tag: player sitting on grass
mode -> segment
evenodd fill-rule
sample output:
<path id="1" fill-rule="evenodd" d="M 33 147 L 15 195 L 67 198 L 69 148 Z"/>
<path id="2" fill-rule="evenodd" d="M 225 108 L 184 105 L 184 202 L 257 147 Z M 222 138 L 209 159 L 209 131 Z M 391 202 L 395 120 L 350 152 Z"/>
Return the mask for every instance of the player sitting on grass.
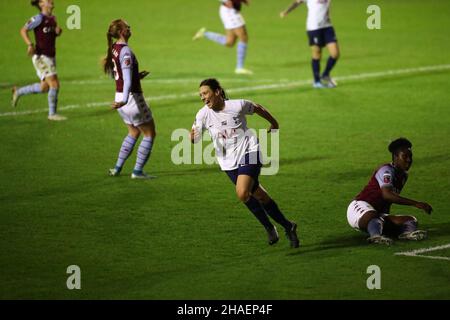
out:
<path id="1" fill-rule="evenodd" d="M 228 100 L 224 90 L 216 79 L 207 79 L 201 82 L 199 90 L 201 99 L 204 105 L 197 114 L 191 132 L 191 139 L 192 143 L 200 142 L 202 131 L 207 129 L 214 143 L 216 156 L 222 171 L 226 172 L 230 179 L 236 186 L 236 193 L 239 198 L 255 216 L 266 229 L 270 246 L 279 240 L 276 228 L 269 220 L 268 215 L 283 227 L 292 247 L 295 248 L 299 247 L 299 241 L 296 232 L 297 224 L 286 219 L 275 202 L 259 182 L 259 177 L 261 169 L 260 153 L 258 139 L 247 127 L 246 115 L 255 113 L 270 122 L 270 130 L 278 128 L 278 123 L 268 111 L 260 105 L 247 100 Z"/>
<path id="2" fill-rule="evenodd" d="M 429 204 L 402 197 L 399 195 L 408 178 L 408 171 L 412 164 L 412 153 L 411 149 L 412 145 L 410 141 L 404 138 L 400 138 L 390 143 L 388 149 L 392 154 L 392 162 L 381 166 L 373 174 L 368 184 L 363 190 L 350 204 L 347 211 L 347 219 L 350 226 L 358 230 L 365 231 L 370 235 L 367 242 L 372 243 L 391 245 L 393 241 L 389 236 L 398 236 L 399 239 L 410 240 L 421 240 L 426 238 L 427 232 L 422 230 L 417 230 L 418 221 L 414 216 L 394 215 L 389 215 L 390 207 L 392 203 L 403 205 L 414 206 L 425 211 L 426 213 L 431 214 L 432 208 Z"/>

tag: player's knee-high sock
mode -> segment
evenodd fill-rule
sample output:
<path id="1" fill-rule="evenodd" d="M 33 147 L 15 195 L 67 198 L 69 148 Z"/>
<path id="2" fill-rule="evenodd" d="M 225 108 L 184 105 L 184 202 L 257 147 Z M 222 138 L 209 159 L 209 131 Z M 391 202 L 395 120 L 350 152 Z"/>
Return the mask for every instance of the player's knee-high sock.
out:
<path id="1" fill-rule="evenodd" d="M 246 43 L 242 42 L 238 42 L 237 49 L 237 64 L 236 68 L 239 69 L 243 68 L 244 66 L 244 62 L 246 57 L 247 47 L 248 46 Z"/>
<path id="2" fill-rule="evenodd" d="M 34 84 L 33 84 L 19 88 L 18 88 L 16 92 L 17 96 L 19 96 L 31 94 L 42 93 L 42 91 L 40 83 L 36 83 Z"/>
<path id="3" fill-rule="evenodd" d="M 417 228 L 417 221 L 415 220 L 409 220 L 403 224 L 401 228 L 401 232 L 404 233 L 409 233 L 415 231 Z"/>
<path id="4" fill-rule="evenodd" d="M 50 88 L 48 94 L 49 116 L 55 114 L 57 109 L 58 95 L 58 89 L 56 88 Z"/>
<path id="5" fill-rule="evenodd" d="M 370 220 L 368 224 L 367 229 L 368 232 L 371 237 L 375 236 L 379 235 L 378 236 L 382 234 L 383 226 L 383 221 L 379 218 L 374 218 Z"/>
<path id="6" fill-rule="evenodd" d="M 318 59 L 312 59 L 311 63 L 312 65 L 312 69 L 314 78 L 314 82 L 319 82 L 320 80 L 320 60 Z"/>
<path id="7" fill-rule="evenodd" d="M 144 137 L 138 148 L 136 163 L 135 167 L 133 171 L 135 173 L 141 173 L 144 167 L 150 156 L 153 144 L 153 140 L 152 137 Z"/>
<path id="8" fill-rule="evenodd" d="M 265 210 L 270 217 L 285 228 L 286 230 L 290 230 L 292 227 L 292 223 L 288 220 L 285 217 L 278 207 L 278 205 L 272 199 L 267 203 L 262 205 Z"/>
<path id="9" fill-rule="evenodd" d="M 205 38 L 209 39 L 210 40 L 219 44 L 224 45 L 226 44 L 226 36 L 221 34 L 216 33 L 207 31 L 207 32 L 204 33 Z"/>
<path id="10" fill-rule="evenodd" d="M 122 145 L 120 149 L 119 155 L 115 166 L 115 169 L 119 172 L 121 171 L 124 164 L 132 152 L 137 140 L 129 135 L 127 135 L 124 139 Z"/>
<path id="11" fill-rule="evenodd" d="M 328 59 L 326 67 L 323 73 L 323 77 L 328 77 L 330 72 L 331 72 L 332 68 L 335 66 L 337 59 L 335 59 L 330 56 Z"/>
<path id="12" fill-rule="evenodd" d="M 266 212 L 264 210 L 259 201 L 252 197 L 250 197 L 248 201 L 244 203 L 247 207 L 265 228 L 266 230 L 270 230 L 274 227 L 267 216 Z"/>

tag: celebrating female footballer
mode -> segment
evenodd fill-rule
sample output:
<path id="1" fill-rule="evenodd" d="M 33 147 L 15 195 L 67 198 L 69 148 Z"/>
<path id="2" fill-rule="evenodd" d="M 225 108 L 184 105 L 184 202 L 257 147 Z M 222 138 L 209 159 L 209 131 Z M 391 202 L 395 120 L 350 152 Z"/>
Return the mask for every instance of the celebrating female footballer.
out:
<path id="1" fill-rule="evenodd" d="M 340 54 L 334 29 L 331 23 L 329 15 L 329 8 L 331 0 L 295 0 L 286 10 L 280 13 L 281 18 L 283 18 L 302 3 L 306 2 L 308 8 L 307 25 L 307 34 L 309 38 L 309 44 L 311 48 L 312 56 L 312 68 L 314 79 L 313 88 L 321 88 L 326 87 L 331 88 L 336 87 L 336 82 L 330 77 L 330 73 L 335 64 L 338 59 Z M 325 45 L 330 53 L 325 70 L 320 76 L 320 64 L 322 49 Z"/>
<path id="2" fill-rule="evenodd" d="M 13 86 L 12 93 L 12 98 L 11 105 L 16 108 L 19 97 L 30 94 L 43 93 L 48 93 L 48 104 L 49 108 L 48 119 L 57 121 L 66 120 L 66 117 L 57 114 L 58 91 L 60 86 L 56 70 L 56 64 L 55 57 L 56 51 L 55 44 L 57 36 L 61 35 L 62 30 L 57 24 L 56 17 L 52 15 L 54 7 L 53 0 L 32 0 L 31 5 L 39 9 L 40 13 L 30 19 L 20 31 L 21 36 L 27 45 L 27 54 L 32 57 L 32 61 L 41 82 L 18 88 Z M 35 46 L 27 33 L 32 30 L 34 31 L 36 44 Z"/>
<path id="3" fill-rule="evenodd" d="M 249 4 L 249 0 L 220 0 L 221 3 L 220 8 L 220 16 L 227 34 L 224 35 L 208 31 L 204 28 L 202 28 L 194 35 L 193 40 L 196 40 L 204 37 L 212 41 L 230 48 L 233 47 L 237 39 L 239 39 L 237 46 L 237 63 L 235 71 L 236 74 L 241 74 L 250 75 L 254 72 L 244 68 L 244 64 L 248 45 L 248 36 L 244 19 L 240 12 L 241 10 L 242 3 Z"/>
<path id="4" fill-rule="evenodd" d="M 140 80 L 149 74 L 145 71 L 139 72 L 138 62 L 134 54 L 129 47 L 127 43 L 131 35 L 131 30 L 129 25 L 122 18 L 111 22 L 107 34 L 107 42 L 108 44 L 107 55 L 103 62 L 104 64 L 104 72 L 113 76 L 115 80 L 116 86 L 115 102 L 111 106 L 117 110 L 128 128 L 128 134 L 123 141 L 115 167 L 109 170 L 110 176 L 119 176 L 125 162 L 132 152 L 137 140 L 141 133 L 145 136 L 139 146 L 136 163 L 132 173 L 131 178 L 136 179 L 147 179 L 154 178 L 143 172 L 143 168 L 149 159 L 156 133 L 155 130 L 155 124 L 150 110 L 145 100 L 142 92 Z M 118 41 L 113 43 L 113 38 Z"/>
<path id="5" fill-rule="evenodd" d="M 425 211 L 426 213 L 431 214 L 433 208 L 427 203 L 417 201 L 402 197 L 399 195 L 408 177 L 408 171 L 412 164 L 412 145 L 410 141 L 404 138 L 399 138 L 390 143 L 388 149 L 392 155 L 392 162 L 381 166 L 373 174 L 367 186 L 355 198 L 350 204 L 347 211 L 347 219 L 350 226 L 358 230 L 367 231 L 370 236 L 368 239 L 369 243 L 385 244 L 390 245 L 394 241 L 386 235 L 398 236 L 399 239 L 412 240 L 421 240 L 426 238 L 427 232 L 422 230 L 417 230 L 417 219 L 413 216 L 393 215 L 389 215 L 390 207 L 392 203 L 403 205 L 414 206 Z"/>
<path id="6" fill-rule="evenodd" d="M 271 125 L 269 130 L 278 129 L 278 123 L 266 109 L 260 105 L 247 100 L 228 100 L 224 90 L 216 79 L 207 79 L 201 82 L 199 90 L 201 99 L 205 105 L 197 114 L 190 135 L 192 143 L 198 142 L 203 130 L 207 129 L 213 140 L 217 159 L 222 170 L 226 172 L 229 177 L 236 186 L 236 193 L 238 197 L 249 209 L 266 229 L 270 246 L 279 240 L 276 228 L 270 221 L 267 215 L 284 227 L 287 236 L 290 242 L 291 247 L 296 248 L 300 245 L 296 232 L 297 227 L 296 223 L 287 220 L 278 207 L 258 181 L 261 168 L 259 144 L 255 135 L 247 128 L 246 115 L 255 113 L 267 120 Z"/>

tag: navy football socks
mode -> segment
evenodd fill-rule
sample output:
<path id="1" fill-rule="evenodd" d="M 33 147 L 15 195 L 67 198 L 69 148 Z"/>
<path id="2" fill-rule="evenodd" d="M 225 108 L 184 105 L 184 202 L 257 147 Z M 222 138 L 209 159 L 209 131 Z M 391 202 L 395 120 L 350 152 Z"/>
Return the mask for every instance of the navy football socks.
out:
<path id="1" fill-rule="evenodd" d="M 261 205 L 259 201 L 257 201 L 254 197 L 250 197 L 248 201 L 244 203 L 247 207 L 254 215 L 258 220 L 265 228 L 266 230 L 273 229 L 273 225 L 268 218 L 266 213 Z"/>

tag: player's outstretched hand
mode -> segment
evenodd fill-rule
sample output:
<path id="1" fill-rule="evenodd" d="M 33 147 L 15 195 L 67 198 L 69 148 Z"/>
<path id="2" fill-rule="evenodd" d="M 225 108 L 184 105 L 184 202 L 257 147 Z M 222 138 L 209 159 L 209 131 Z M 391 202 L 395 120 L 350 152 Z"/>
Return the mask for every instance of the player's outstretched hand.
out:
<path id="1" fill-rule="evenodd" d="M 415 205 L 416 207 L 417 208 L 423 210 L 428 214 L 431 214 L 432 210 L 433 210 L 431 206 L 427 203 L 423 202 L 419 202 Z"/>
<path id="2" fill-rule="evenodd" d="M 118 109 L 124 106 L 125 105 L 127 104 L 123 102 L 114 102 L 112 105 L 112 109 Z"/>
<path id="3" fill-rule="evenodd" d="M 278 130 L 279 128 L 279 127 L 278 123 L 274 124 L 271 124 L 271 125 L 267 131 L 268 132 L 270 132 L 268 133 L 272 132 L 272 130 Z"/>
<path id="4" fill-rule="evenodd" d="M 284 11 L 280 13 L 280 18 L 283 18 L 287 16 L 286 11 L 285 13 Z"/>
<path id="5" fill-rule="evenodd" d="M 61 27 L 57 26 L 55 29 L 55 32 L 57 36 L 60 36 L 62 32 L 63 31 Z"/>
<path id="6" fill-rule="evenodd" d="M 146 77 L 146 76 L 150 74 L 151 73 L 147 71 L 143 71 L 139 73 L 140 79 L 142 79 Z"/>

